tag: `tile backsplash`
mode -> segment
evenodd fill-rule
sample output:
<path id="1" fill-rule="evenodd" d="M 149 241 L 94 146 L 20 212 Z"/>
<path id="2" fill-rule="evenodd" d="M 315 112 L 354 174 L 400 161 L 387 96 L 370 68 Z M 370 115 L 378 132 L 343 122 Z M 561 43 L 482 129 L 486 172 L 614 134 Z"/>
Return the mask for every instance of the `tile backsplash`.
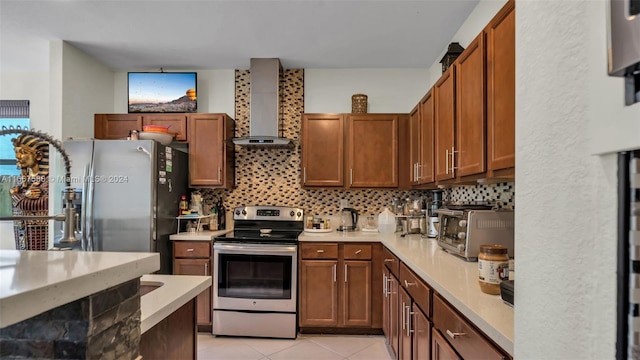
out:
<path id="1" fill-rule="evenodd" d="M 301 158 L 300 141 L 301 115 L 304 111 L 304 69 L 286 69 L 282 80 L 283 136 L 292 140 L 294 145 L 288 149 L 236 147 L 235 167 L 236 187 L 231 190 L 222 190 L 208 189 L 202 190 L 205 209 L 222 196 L 224 206 L 228 210 L 238 206 L 249 205 L 272 205 L 300 207 L 308 214 L 329 215 L 338 215 L 341 199 L 346 199 L 351 207 L 363 214 L 377 214 L 390 205 L 393 198 L 428 196 L 428 191 L 406 191 L 375 189 L 346 190 L 340 189 L 302 189 L 301 184 Z M 444 201 L 496 201 L 500 207 L 513 207 L 514 183 L 503 183 L 501 184 L 466 186 L 445 189 Z M 236 84 L 235 103 L 236 137 L 249 136 L 249 97 L 250 75 L 249 70 L 236 70 L 235 82 Z"/>

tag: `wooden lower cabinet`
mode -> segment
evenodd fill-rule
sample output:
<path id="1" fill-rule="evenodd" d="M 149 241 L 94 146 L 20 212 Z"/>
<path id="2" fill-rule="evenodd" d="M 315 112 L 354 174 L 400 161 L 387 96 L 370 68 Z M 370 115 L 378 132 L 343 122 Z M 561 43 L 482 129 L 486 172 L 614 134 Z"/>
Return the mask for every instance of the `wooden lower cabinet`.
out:
<path id="1" fill-rule="evenodd" d="M 455 351 L 434 327 L 432 330 L 432 347 L 431 360 L 463 360 Z"/>
<path id="2" fill-rule="evenodd" d="M 195 310 L 195 299 L 192 299 L 140 336 L 140 354 L 143 359 L 197 359 L 197 340 Z"/>
<path id="3" fill-rule="evenodd" d="M 398 359 L 405 360 L 412 360 L 412 339 L 409 321 L 410 317 L 412 301 L 407 292 L 401 286 L 399 288 L 400 323 L 399 326 L 399 340 Z"/>
<path id="4" fill-rule="evenodd" d="M 299 325 L 302 331 L 306 328 L 361 329 L 368 333 L 370 329 L 382 328 L 382 297 L 379 293 L 373 294 L 374 283 L 377 289 L 381 281 L 372 278 L 373 268 L 380 266 L 380 244 L 373 244 L 313 243 L 300 245 L 299 314 Z"/>
<path id="5" fill-rule="evenodd" d="M 421 309 L 414 303 L 412 306 L 412 313 L 413 319 L 411 323 L 413 332 L 412 353 L 414 359 L 428 359 L 430 355 L 431 337 L 431 323 Z"/>
<path id="6" fill-rule="evenodd" d="M 174 241 L 173 256 L 173 274 L 178 275 L 199 275 L 212 276 L 212 243 L 209 241 Z M 197 296 L 196 302 L 197 314 L 197 323 L 199 331 L 208 332 L 212 331 L 212 288 L 209 287 Z"/>
<path id="7" fill-rule="evenodd" d="M 383 332 L 388 343 L 394 355 L 398 354 L 399 336 L 399 317 L 398 290 L 398 280 L 385 265 L 383 268 L 383 284 L 387 284 L 383 288 Z"/>

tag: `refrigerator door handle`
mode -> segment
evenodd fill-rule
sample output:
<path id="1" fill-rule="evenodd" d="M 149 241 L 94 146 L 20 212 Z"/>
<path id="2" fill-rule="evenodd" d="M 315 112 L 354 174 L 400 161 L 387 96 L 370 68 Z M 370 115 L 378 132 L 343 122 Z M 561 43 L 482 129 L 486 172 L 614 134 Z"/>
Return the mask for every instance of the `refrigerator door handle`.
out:
<path id="1" fill-rule="evenodd" d="M 94 212 L 93 203 L 94 199 L 95 177 L 95 165 L 92 158 L 90 169 L 88 188 L 87 209 L 90 211 L 88 215 L 89 219 L 89 223 L 88 246 L 88 251 L 94 251 Z"/>
<path id="2" fill-rule="evenodd" d="M 89 211 L 87 201 L 88 192 L 89 170 L 90 165 L 85 165 L 82 184 L 81 215 L 81 244 L 82 250 L 87 251 L 88 245 L 88 231 L 89 227 L 87 221 L 87 212 Z"/>

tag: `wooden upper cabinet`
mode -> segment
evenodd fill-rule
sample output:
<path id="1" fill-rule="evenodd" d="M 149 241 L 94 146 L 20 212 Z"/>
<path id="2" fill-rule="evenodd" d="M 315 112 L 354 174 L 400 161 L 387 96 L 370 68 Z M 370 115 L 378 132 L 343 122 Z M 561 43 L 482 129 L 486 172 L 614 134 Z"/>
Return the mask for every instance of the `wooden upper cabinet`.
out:
<path id="1" fill-rule="evenodd" d="M 398 129 L 400 116 L 396 114 L 352 114 L 348 116 L 348 136 L 347 147 L 348 151 L 346 188 L 397 188 L 399 184 L 398 177 Z"/>
<path id="2" fill-rule="evenodd" d="M 187 124 L 188 114 L 184 113 L 177 113 L 175 114 L 153 114 L 143 115 L 143 126 L 148 125 L 152 125 L 165 126 L 169 127 L 168 132 L 174 136 L 174 140 L 181 141 L 187 141 Z"/>
<path id="3" fill-rule="evenodd" d="M 418 184 L 429 184 L 435 182 L 434 169 L 434 152 L 435 148 L 434 129 L 434 109 L 433 92 L 429 91 L 421 100 L 419 104 L 420 118 L 419 135 L 420 141 L 419 156 L 420 162 L 418 168 Z"/>
<path id="4" fill-rule="evenodd" d="M 509 1 L 485 29 L 487 48 L 487 126 L 488 130 L 487 143 L 487 150 L 489 177 L 513 176 L 515 165 L 515 1 Z"/>
<path id="5" fill-rule="evenodd" d="M 452 162 L 452 154 L 455 144 L 455 64 L 450 66 L 433 87 L 434 97 L 434 118 L 435 140 L 435 177 L 437 181 L 455 179 Z"/>
<path id="6" fill-rule="evenodd" d="M 235 182 L 234 169 L 234 147 L 230 140 L 233 138 L 235 123 L 227 114 L 192 114 L 189 118 L 189 160 L 190 186 L 197 187 L 232 188 Z"/>
<path id="7" fill-rule="evenodd" d="M 421 164 L 420 155 L 420 146 L 421 148 L 420 139 L 420 103 L 409 113 L 409 155 L 411 167 L 410 176 L 410 184 L 415 185 L 419 184 L 419 168 Z"/>
<path id="8" fill-rule="evenodd" d="M 142 130 L 143 118 L 141 114 L 94 114 L 94 139 L 106 139 L 110 140 L 121 139 L 125 139 L 129 136 L 129 132 L 134 129 L 138 130 Z"/>
<path id="9" fill-rule="evenodd" d="M 456 60 L 455 76 L 456 82 L 456 141 L 453 159 L 454 171 L 459 180 L 470 175 L 483 175 L 486 171 L 485 140 L 486 129 L 485 112 L 485 63 L 484 34 L 480 33 Z"/>
<path id="10" fill-rule="evenodd" d="M 302 158 L 302 185 L 311 187 L 315 186 L 328 187 L 340 187 L 344 186 L 344 116 L 341 114 L 303 114 L 302 119 L 302 134 L 301 138 Z"/>

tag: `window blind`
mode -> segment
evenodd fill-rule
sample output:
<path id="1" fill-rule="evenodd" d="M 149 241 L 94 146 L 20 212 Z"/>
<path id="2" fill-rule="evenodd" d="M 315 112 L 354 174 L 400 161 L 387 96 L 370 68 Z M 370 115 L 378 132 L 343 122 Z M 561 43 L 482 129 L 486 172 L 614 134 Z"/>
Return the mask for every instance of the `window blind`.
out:
<path id="1" fill-rule="evenodd" d="M 0 100 L 0 118 L 29 118 L 29 100 Z"/>

